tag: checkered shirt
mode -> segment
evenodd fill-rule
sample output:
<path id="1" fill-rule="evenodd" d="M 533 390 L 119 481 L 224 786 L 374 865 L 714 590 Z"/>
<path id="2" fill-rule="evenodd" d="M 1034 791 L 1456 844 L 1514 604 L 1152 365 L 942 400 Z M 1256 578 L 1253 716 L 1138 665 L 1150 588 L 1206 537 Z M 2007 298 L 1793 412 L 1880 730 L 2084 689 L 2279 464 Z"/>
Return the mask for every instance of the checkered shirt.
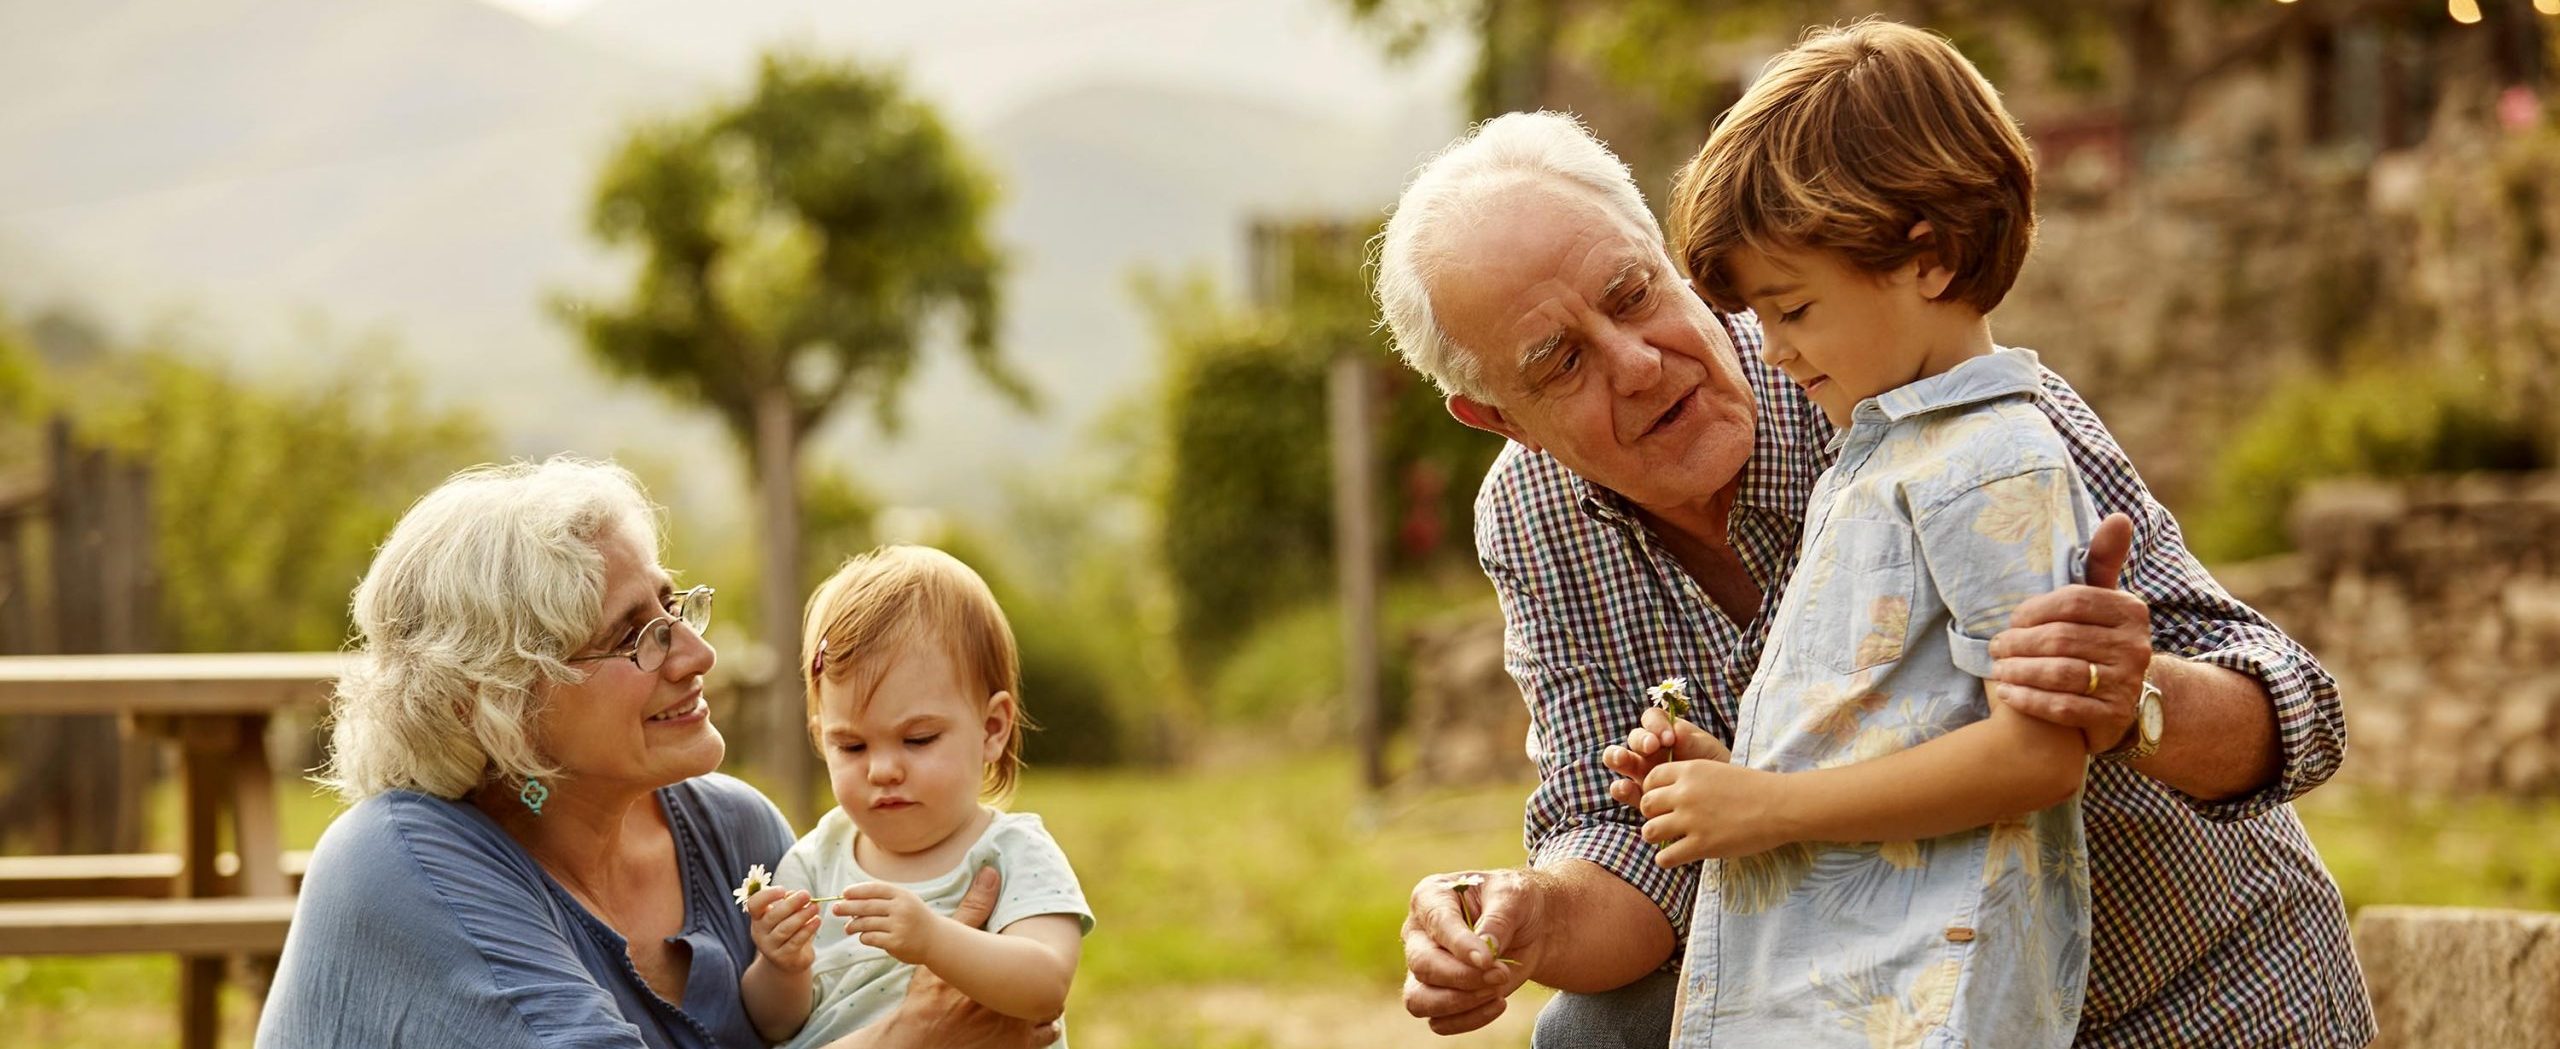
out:
<path id="1" fill-rule="evenodd" d="M 2274 703 L 2283 764 L 2275 782 L 2256 793 L 2222 802 L 2193 799 L 2114 762 L 2091 763 L 2083 812 L 2093 879 L 2093 959 L 2078 1045 L 2098 1049 L 2363 1046 L 2374 1027 L 2340 896 L 2288 801 L 2328 780 L 2344 754 L 2345 728 L 2334 681 L 2312 656 L 2261 615 L 2226 593 L 2185 548 L 2176 520 L 2152 496 L 2106 428 L 2063 378 L 2046 371 L 2039 403 L 2064 439 L 2101 513 L 2126 512 L 2136 523 L 2136 546 L 2121 583 L 2150 604 L 2155 649 L 2246 673 L 2263 683 Z M 1818 408 L 1782 372 L 1760 361 L 1761 328 L 1750 314 L 1723 318 L 1761 406 L 1755 442 L 1729 522 L 1732 546 L 1764 597 L 1751 623 L 1733 624 L 1614 492 L 1578 478 L 1549 456 L 1511 444 L 1494 462 L 1475 502 L 1478 559 L 1500 596 L 1506 620 L 1506 666 L 1522 688 L 1533 719 L 1528 748 L 1541 777 L 1526 806 L 1525 842 L 1535 865 L 1580 858 L 1603 867 L 1653 898 L 1675 931 L 1687 930 L 1698 867 L 1660 870 L 1639 834 L 1640 816 L 1607 798 L 1602 751 L 1637 725 L 1648 684 L 1686 676 L 1699 723 L 1725 741 L 1795 563 L 1804 512 L 1835 432 Z"/>

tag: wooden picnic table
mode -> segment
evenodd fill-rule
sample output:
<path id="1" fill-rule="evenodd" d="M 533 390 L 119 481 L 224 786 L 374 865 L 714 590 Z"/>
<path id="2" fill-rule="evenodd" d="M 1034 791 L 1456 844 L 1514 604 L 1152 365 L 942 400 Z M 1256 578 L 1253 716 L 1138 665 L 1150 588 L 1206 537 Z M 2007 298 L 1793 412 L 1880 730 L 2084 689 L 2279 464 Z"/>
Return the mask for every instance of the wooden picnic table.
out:
<path id="1" fill-rule="evenodd" d="M 181 759 L 182 829 L 175 897 L 206 902 L 173 908 L 169 934 L 160 940 L 140 931 L 117 945 L 181 952 L 179 1008 L 182 1045 L 189 1049 L 212 1049 L 219 1034 L 218 992 L 226 958 L 201 952 L 223 945 L 279 943 L 272 924 L 254 934 L 227 938 L 201 934 L 207 929 L 289 912 L 290 887 L 285 869 L 274 772 L 266 755 L 265 736 L 272 716 L 287 709 L 320 709 L 349 657 L 336 653 L 0 656 L 0 715 L 122 715 L 136 730 L 176 742 Z M 14 915 L 0 930 L 44 925 L 84 904 L 59 904 Z M 237 855 L 235 872 L 218 862 L 220 830 L 229 821 Z M 67 930 L 92 928 L 71 916 L 53 924 Z M 247 901 L 240 904 L 212 902 L 227 895 Z"/>

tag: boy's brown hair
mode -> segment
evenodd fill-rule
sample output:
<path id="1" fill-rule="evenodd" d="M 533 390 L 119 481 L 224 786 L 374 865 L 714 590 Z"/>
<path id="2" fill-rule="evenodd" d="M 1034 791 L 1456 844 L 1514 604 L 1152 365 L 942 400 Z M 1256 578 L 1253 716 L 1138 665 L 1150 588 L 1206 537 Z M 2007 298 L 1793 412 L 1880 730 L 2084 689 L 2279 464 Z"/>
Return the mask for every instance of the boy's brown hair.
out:
<path id="1" fill-rule="evenodd" d="M 813 593 L 805 609 L 801 669 L 811 732 L 816 733 L 821 680 L 849 684 L 864 705 L 886 672 L 886 656 L 905 644 L 922 642 L 943 644 L 967 683 L 987 697 L 1001 690 L 1015 697 L 1015 724 L 1002 757 L 986 769 L 985 793 L 1000 798 L 1009 795 L 1019 777 L 1024 732 L 1036 728 L 1022 706 L 1017 644 L 1007 620 L 984 580 L 964 563 L 942 551 L 922 546 L 888 545 L 849 559 Z"/>
<path id="2" fill-rule="evenodd" d="M 1717 126 L 1674 185 L 1669 232 L 1673 253 L 1708 302 L 1729 313 L 1747 308 L 1723 265 L 1737 249 L 1833 251 L 1864 272 L 1883 274 L 1925 254 L 1955 275 L 1939 299 L 1965 303 L 1987 314 L 2005 297 L 2029 252 L 2034 233 L 2034 165 L 2024 138 L 1987 80 L 1944 37 L 1897 23 L 1872 19 L 1812 31 L 1794 48 L 1775 59 Z M 1933 232 L 1916 240 L 1908 234 L 1922 220 Z"/>

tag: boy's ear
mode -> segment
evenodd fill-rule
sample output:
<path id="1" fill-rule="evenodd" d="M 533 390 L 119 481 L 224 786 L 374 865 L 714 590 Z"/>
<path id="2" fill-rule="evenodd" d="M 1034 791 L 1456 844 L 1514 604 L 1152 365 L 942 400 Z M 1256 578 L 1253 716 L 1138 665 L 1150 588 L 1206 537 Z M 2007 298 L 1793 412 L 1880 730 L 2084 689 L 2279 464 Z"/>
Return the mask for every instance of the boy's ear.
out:
<path id="1" fill-rule="evenodd" d="M 991 765 L 1001 760 L 1016 726 L 1018 712 L 1015 700 L 1009 691 L 998 691 L 989 698 L 983 723 L 985 735 L 982 751 L 982 761 Z"/>
<path id="2" fill-rule="evenodd" d="M 1925 298 L 1934 301 L 1944 294 L 1953 281 L 1954 273 L 1946 264 L 1937 248 L 1932 224 L 1925 219 L 1912 226 L 1908 236 L 1910 240 L 1927 242 L 1930 246 L 1912 259 L 1914 277 L 1919 290 Z"/>
<path id="3" fill-rule="evenodd" d="M 1535 451 L 1540 450 L 1538 444 L 1527 436 L 1525 432 L 1498 407 L 1457 394 L 1449 394 L 1444 402 L 1449 414 L 1464 425 L 1500 435 Z"/>

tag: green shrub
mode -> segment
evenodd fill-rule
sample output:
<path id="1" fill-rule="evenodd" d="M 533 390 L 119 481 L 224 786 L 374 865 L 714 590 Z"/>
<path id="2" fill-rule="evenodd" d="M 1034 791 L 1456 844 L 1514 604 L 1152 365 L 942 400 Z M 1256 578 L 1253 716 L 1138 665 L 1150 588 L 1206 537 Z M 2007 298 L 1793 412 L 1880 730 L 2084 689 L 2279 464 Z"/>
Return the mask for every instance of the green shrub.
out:
<path id="1" fill-rule="evenodd" d="M 1293 730 L 1307 743 L 1347 740 L 1351 722 L 1344 691 L 1341 612 L 1334 596 L 1326 593 L 1264 620 L 1244 633 L 1208 680 L 1203 701 L 1208 718 L 1222 729 Z M 1493 604 L 1493 593 L 1479 578 L 1453 576 L 1440 580 L 1416 580 L 1392 584 L 1381 597 L 1381 723 L 1391 729 L 1404 722 L 1412 687 L 1406 637 L 1413 626 L 1458 607 Z"/>
<path id="2" fill-rule="evenodd" d="M 2298 493 L 2314 480 L 2352 476 L 2399 477 L 2433 473 L 2528 470 L 2549 465 L 2544 436 L 2471 369 L 2391 361 L 2354 368 L 2343 374 L 2283 387 L 2236 431 L 2207 478 L 2205 507 L 2187 519 L 2191 548 L 2207 560 L 2239 560 L 2290 550 L 2285 519 Z"/>

